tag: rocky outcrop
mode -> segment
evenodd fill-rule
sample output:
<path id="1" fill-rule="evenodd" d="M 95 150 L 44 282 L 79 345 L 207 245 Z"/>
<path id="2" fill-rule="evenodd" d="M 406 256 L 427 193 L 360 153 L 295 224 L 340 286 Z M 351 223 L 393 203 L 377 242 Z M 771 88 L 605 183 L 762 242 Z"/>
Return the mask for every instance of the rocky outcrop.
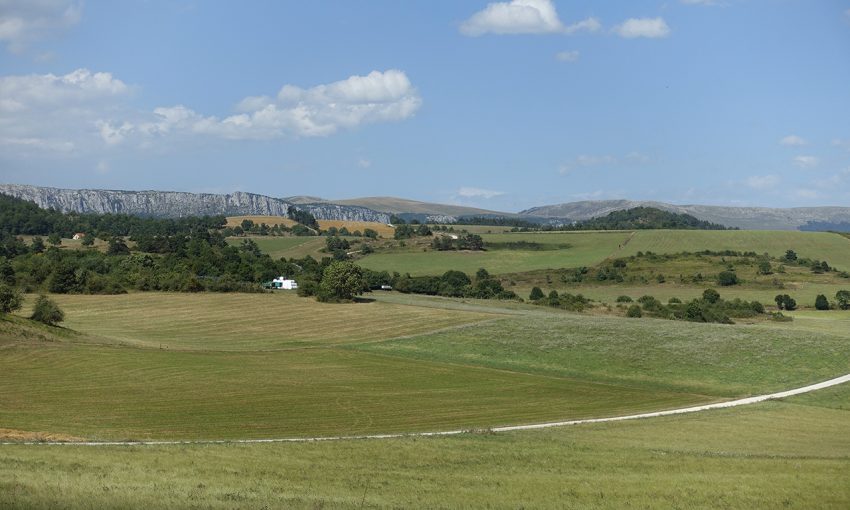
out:
<path id="1" fill-rule="evenodd" d="M 50 208 L 66 212 L 99 213 L 117 213 L 155 217 L 178 217 L 208 215 L 285 215 L 291 203 L 281 199 L 256 194 L 241 192 L 226 194 L 193 193 L 164 191 L 139 191 L 71 189 L 63 189 L 23 185 L 6 184 L 0 186 L 0 193 L 31 201 L 43 208 Z M 318 203 L 296 205 L 300 209 L 307 210 L 318 219 L 353 221 L 373 221 L 387 223 L 390 215 L 362 207 Z"/>

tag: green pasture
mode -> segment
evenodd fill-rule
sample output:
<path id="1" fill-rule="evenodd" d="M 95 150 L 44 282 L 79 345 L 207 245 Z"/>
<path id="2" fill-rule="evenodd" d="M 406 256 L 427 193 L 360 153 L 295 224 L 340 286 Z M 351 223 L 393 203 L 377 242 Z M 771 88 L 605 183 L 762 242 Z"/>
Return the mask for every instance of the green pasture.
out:
<path id="1" fill-rule="evenodd" d="M 256 243 L 262 252 L 268 254 L 271 258 L 276 260 L 283 257 L 290 258 L 302 258 L 308 255 L 318 259 L 327 255 L 319 251 L 326 246 L 324 237 L 306 236 L 294 236 L 290 237 L 282 236 L 249 236 L 245 237 L 233 237 L 227 238 L 227 242 L 232 245 L 237 246 L 245 239 L 251 239 Z"/>
<path id="2" fill-rule="evenodd" d="M 581 379 L 665 390 L 678 390 L 721 397 L 732 397 L 772 392 L 830 378 L 850 372 L 850 327 L 841 332 L 841 326 L 817 328 L 779 328 L 768 326 L 703 324 L 657 319 L 630 319 L 529 311 L 524 314 L 460 330 L 354 346 L 358 350 L 430 361 L 450 362 L 527 373 Z"/>
<path id="3" fill-rule="evenodd" d="M 71 446 L 0 446 L 0 507 L 42 509 L 65 508 L 148 508 L 153 510 L 190 507 L 218 509 L 253 508 L 497 508 L 609 509 L 632 508 L 798 508 L 845 509 L 850 504 L 850 391 L 847 385 L 776 402 L 674 417 L 501 434 L 469 434 L 453 437 L 282 444 L 86 448 Z"/>
<path id="4" fill-rule="evenodd" d="M 637 232 L 617 255 L 622 256 L 634 255 L 639 251 L 651 251 L 657 253 L 676 253 L 684 251 L 715 250 L 753 251 L 760 254 L 765 252 L 775 257 L 780 257 L 789 249 L 794 250 L 799 256 L 828 261 L 832 265 L 843 270 L 850 270 L 850 240 L 837 234 L 822 232 L 780 231 L 757 231 L 743 230 L 739 231 L 667 230 L 643 230 Z"/>
<path id="5" fill-rule="evenodd" d="M 443 251 L 405 251 L 394 253 L 376 253 L 357 261 L 361 266 L 373 270 L 384 270 L 415 275 L 438 275 L 450 270 L 458 270 L 471 274 L 483 267 L 493 274 L 497 274 L 553 268 L 589 266 L 599 263 L 616 251 L 628 238 L 630 234 L 626 232 L 579 232 L 575 233 L 530 233 L 482 234 L 485 242 L 506 242 L 525 241 L 558 246 L 563 245 L 568 247 L 561 249 L 539 251 L 529 250 L 499 250 L 471 252 Z"/>

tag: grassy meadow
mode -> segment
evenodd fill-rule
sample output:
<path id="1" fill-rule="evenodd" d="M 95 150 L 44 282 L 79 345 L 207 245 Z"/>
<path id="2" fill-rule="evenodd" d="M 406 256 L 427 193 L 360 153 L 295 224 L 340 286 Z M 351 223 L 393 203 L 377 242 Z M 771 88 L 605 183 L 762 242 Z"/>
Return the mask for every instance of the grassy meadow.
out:
<path id="1" fill-rule="evenodd" d="M 112 447 L 0 444 L 0 508 L 506 508 L 850 508 L 850 384 L 778 401 L 680 416 L 497 434 L 487 431 L 498 426 L 619 415 L 675 408 L 789 389 L 850 373 L 850 311 L 794 310 L 792 322 L 743 320 L 727 325 L 607 316 L 603 306 L 582 315 L 516 301 L 460 299 L 377 292 L 358 303 L 325 304 L 287 292 L 238 294 L 148 292 L 109 296 L 51 295 L 67 315 L 61 328 L 29 322 L 33 295 L 18 314 L 0 317 L 0 439 L 243 439 L 378 434 L 462 429 L 476 432 L 447 437 L 293 443 Z M 786 249 L 850 269 L 850 239 L 830 234 L 791 232 L 641 232 L 483 233 L 484 240 L 502 247 L 484 252 L 436 252 L 383 240 L 386 249 L 357 261 L 367 268 L 423 275 L 484 267 L 525 298 L 532 285 L 578 293 L 612 304 L 618 295 L 692 298 L 713 284 L 684 284 L 678 274 L 711 273 L 736 260 L 683 259 L 630 261 L 628 269 L 646 282 L 573 284 L 559 278 L 559 269 L 588 266 L 642 251 L 661 253 L 730 249 L 782 255 Z M 769 305 L 776 293 L 790 293 L 804 307 L 811 307 L 815 295 L 850 288 L 848 279 L 790 266 L 782 274 L 762 275 L 742 263 L 736 269 L 745 283 L 719 289 L 723 298 L 757 299 Z M 322 257 L 322 237 L 252 237 L 272 257 Z M 538 244 L 538 249 L 511 249 L 516 240 Z"/>
<path id="2" fill-rule="evenodd" d="M 850 239 L 834 233 L 820 232 L 785 231 L 753 231 L 749 230 L 727 231 L 683 230 L 678 231 L 658 230 L 637 231 L 632 239 L 623 247 L 618 256 L 632 255 L 640 251 L 651 251 L 657 253 L 675 253 L 684 251 L 713 250 L 755 251 L 757 253 L 767 253 L 775 257 L 780 257 L 789 249 L 796 251 L 799 256 L 828 261 L 831 265 L 844 270 L 850 270 Z"/>
<path id="3" fill-rule="evenodd" d="M 659 508 L 848 508 L 850 502 L 850 393 L 846 385 L 773 403 L 656 419 L 499 434 L 471 434 L 449 437 L 283 444 L 169 446 L 155 447 L 0 446 L 0 508 L 60 508 L 276 508 L 571 508 L 580 509 Z"/>
<path id="4" fill-rule="evenodd" d="M 482 266 L 493 274 L 497 274 L 553 268 L 588 266 L 597 264 L 611 255 L 628 239 L 630 232 L 577 232 L 576 233 L 488 234 L 481 235 L 485 242 L 503 242 L 526 241 L 546 245 L 551 249 L 537 250 L 493 250 L 476 252 L 404 250 L 398 252 L 372 254 L 358 261 L 361 266 L 374 270 L 387 270 L 391 272 L 408 273 L 414 276 L 425 275 L 438 275 L 450 270 L 460 270 L 472 275 Z"/>

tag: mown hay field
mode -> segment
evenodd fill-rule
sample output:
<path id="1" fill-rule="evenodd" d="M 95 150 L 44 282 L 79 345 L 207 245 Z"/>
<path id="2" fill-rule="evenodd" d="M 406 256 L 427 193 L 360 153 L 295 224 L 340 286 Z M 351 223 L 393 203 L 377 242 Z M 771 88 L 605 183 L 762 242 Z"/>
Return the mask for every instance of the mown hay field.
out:
<path id="1" fill-rule="evenodd" d="M 239 351 L 284 349 L 297 347 L 371 341 L 417 334 L 451 326 L 470 324 L 499 316 L 491 314 L 406 306 L 388 303 L 370 302 L 351 304 L 328 304 L 297 297 L 294 291 L 277 291 L 273 293 L 248 294 L 184 293 L 136 293 L 112 296 L 104 295 L 57 295 L 53 297 L 66 313 L 65 327 L 91 335 L 119 341 L 135 346 L 187 350 Z"/>
<path id="2" fill-rule="evenodd" d="M 247 219 L 254 222 L 256 225 L 265 224 L 270 227 L 276 224 L 291 227 L 298 223 L 284 216 L 256 215 L 245 215 L 241 216 L 228 216 L 226 226 L 231 227 L 241 226 L 242 222 Z"/>
<path id="3" fill-rule="evenodd" d="M 391 239 L 394 235 L 395 229 L 387 224 L 383 223 L 375 222 L 349 221 L 335 220 L 318 220 L 319 225 L 322 230 L 326 230 L 332 227 L 339 229 L 344 227 L 351 233 L 359 230 L 362 234 L 368 228 L 376 231 L 382 237 Z"/>

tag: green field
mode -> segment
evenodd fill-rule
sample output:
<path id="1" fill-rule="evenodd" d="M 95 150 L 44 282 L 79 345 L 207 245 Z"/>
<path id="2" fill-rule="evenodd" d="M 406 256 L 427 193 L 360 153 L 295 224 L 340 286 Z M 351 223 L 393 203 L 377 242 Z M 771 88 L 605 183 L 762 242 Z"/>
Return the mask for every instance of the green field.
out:
<path id="1" fill-rule="evenodd" d="M 609 416 L 719 400 L 806 384 L 844 373 L 850 365 L 850 343 L 841 331 L 781 330 L 769 327 L 729 326 L 578 316 L 526 305 L 509 305 L 381 294 L 371 303 L 323 304 L 289 294 L 179 294 L 145 293 L 114 296 L 54 296 L 68 314 L 67 325 L 77 332 L 32 326 L 21 319 L 0 321 L 0 388 L 0 428 L 104 439 L 145 438 L 170 439 L 312 436 L 475 428 L 573 418 Z"/>
<path id="2" fill-rule="evenodd" d="M 283 257 L 288 258 L 302 258 L 308 255 L 318 259 L 328 255 L 318 251 L 325 248 L 325 238 L 312 236 L 295 236 L 291 237 L 279 236 L 248 236 L 244 237 L 233 237 L 227 238 L 227 242 L 232 245 L 237 246 L 245 239 L 251 239 L 258 245 L 261 251 L 269 255 L 272 259 L 277 260 Z"/>
<path id="3" fill-rule="evenodd" d="M 395 253 L 377 253 L 361 259 L 358 263 L 368 269 L 393 271 L 415 275 L 438 275 L 450 270 L 458 270 L 473 274 L 482 267 L 495 274 L 553 268 L 586 266 L 595 265 L 617 251 L 619 246 L 627 240 L 630 234 L 626 232 L 578 232 L 574 233 L 529 233 L 483 234 L 482 238 L 487 242 L 529 241 L 554 246 L 567 245 L 567 248 L 538 251 L 528 250 L 498 250 L 474 252 L 461 252 L 411 251 Z"/>
<path id="4" fill-rule="evenodd" d="M 146 447 L 0 446 L 0 508 L 147 508 L 156 510 L 187 507 L 220 509 L 241 508 L 567 508 L 574 509 L 667 508 L 792 508 L 847 509 L 850 501 L 850 387 L 844 386 L 766 404 L 674 417 L 503 434 L 473 434 L 451 437 L 320 443 Z"/>
<path id="5" fill-rule="evenodd" d="M 780 257 L 789 249 L 796 251 L 799 256 L 820 260 L 826 260 L 832 265 L 843 270 L 850 270 L 850 240 L 837 234 L 822 232 L 778 231 L 719 231 L 685 230 L 674 231 L 664 230 L 643 230 L 636 233 L 620 252 L 618 256 L 633 255 L 639 251 L 651 251 L 657 253 L 676 253 L 686 251 L 715 250 L 753 251 L 760 254 L 765 252 L 775 257 Z"/>

